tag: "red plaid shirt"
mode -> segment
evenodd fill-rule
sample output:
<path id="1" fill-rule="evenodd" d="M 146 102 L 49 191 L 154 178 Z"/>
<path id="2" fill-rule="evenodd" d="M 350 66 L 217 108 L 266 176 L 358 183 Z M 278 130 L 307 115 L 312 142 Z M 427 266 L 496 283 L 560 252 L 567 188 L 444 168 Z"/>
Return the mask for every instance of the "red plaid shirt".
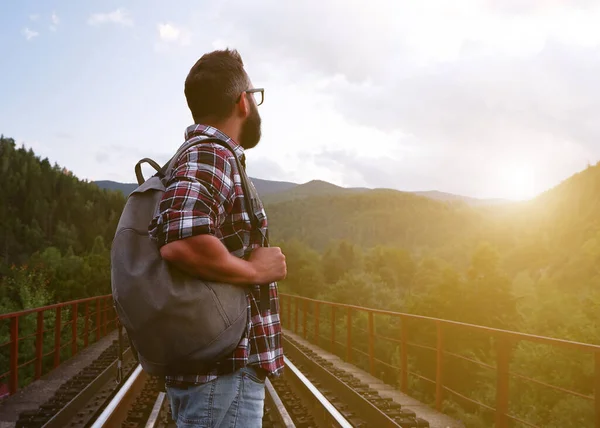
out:
<path id="1" fill-rule="evenodd" d="M 253 249 L 262 245 L 262 235 L 258 229 L 248 233 L 251 228 L 250 217 L 246 209 L 243 188 L 236 161 L 229 149 L 215 143 L 208 142 L 188 149 L 177 162 L 160 205 L 160 212 L 152 221 L 149 227 L 150 235 L 161 246 L 173 241 L 201 234 L 210 234 L 219 238 L 232 254 L 238 257 L 247 256 Z M 277 284 L 273 283 L 269 286 L 271 298 L 271 310 L 261 313 L 259 309 L 260 289 L 258 285 L 250 287 L 247 294 L 249 316 L 247 330 L 233 354 L 222 361 L 216 362 L 209 371 L 190 376 L 167 376 L 167 381 L 179 381 L 202 383 L 213 380 L 220 375 L 231 373 L 248 365 L 261 367 L 273 376 L 279 374 L 284 367 Z M 215 137 L 229 142 L 243 166 L 245 161 L 244 149 L 230 138 L 216 128 L 200 125 L 193 125 L 187 128 L 185 135 L 186 143 L 196 139 Z M 260 211 L 257 215 L 266 234 L 267 218 L 262 203 L 258 201 Z"/>

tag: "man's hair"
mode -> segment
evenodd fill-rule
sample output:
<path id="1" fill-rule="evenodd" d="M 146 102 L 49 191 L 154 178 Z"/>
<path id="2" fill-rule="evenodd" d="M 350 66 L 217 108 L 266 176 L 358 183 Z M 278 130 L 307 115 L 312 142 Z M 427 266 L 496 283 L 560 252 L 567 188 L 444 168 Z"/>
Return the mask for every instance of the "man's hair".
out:
<path id="1" fill-rule="evenodd" d="M 249 79 L 244 69 L 244 65 L 241 57 L 237 50 L 226 49 L 213 51 L 202 56 L 191 69 L 185 81 L 184 92 L 194 120 L 197 124 L 207 119 L 220 120 L 227 118 L 231 113 L 238 98 L 243 92 L 249 88 Z"/>

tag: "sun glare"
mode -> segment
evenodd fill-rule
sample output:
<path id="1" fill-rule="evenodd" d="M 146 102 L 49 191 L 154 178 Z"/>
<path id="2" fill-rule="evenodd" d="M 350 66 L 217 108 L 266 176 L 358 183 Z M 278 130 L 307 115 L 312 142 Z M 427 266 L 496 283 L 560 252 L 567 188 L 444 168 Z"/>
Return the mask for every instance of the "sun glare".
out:
<path id="1" fill-rule="evenodd" d="M 534 197 L 536 192 L 535 185 L 535 172 L 531 166 L 522 164 L 509 164 L 502 168 L 500 176 L 501 182 L 499 189 L 504 195 L 505 198 L 516 200 L 525 200 Z"/>

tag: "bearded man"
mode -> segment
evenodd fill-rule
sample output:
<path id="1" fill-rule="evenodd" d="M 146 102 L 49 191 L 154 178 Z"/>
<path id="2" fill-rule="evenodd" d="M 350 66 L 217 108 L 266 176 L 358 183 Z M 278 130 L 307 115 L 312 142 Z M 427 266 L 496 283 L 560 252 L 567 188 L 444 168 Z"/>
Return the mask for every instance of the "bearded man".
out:
<path id="1" fill-rule="evenodd" d="M 160 247 L 161 256 L 175 267 L 205 280 L 235 284 L 247 288 L 248 316 L 247 328 L 233 353 L 193 375 L 166 374 L 165 383 L 173 417 L 179 427 L 262 427 L 266 376 L 278 376 L 284 367 L 277 286 L 276 282 L 286 277 L 286 262 L 280 248 L 264 246 L 267 218 L 259 198 L 255 205 L 261 231 L 251 223 L 236 157 L 245 169 L 245 150 L 255 147 L 261 138 L 261 118 L 257 109 L 264 99 L 264 89 L 253 88 L 238 51 L 226 49 L 205 54 L 192 67 L 185 81 L 185 95 L 195 123 L 185 130 L 185 145 L 194 138 L 207 137 L 223 140 L 233 147 L 233 152 L 221 144 L 210 142 L 195 145 L 185 151 L 175 165 L 157 215 L 150 225 L 150 235 Z M 204 326 L 197 325 L 199 332 Z"/>

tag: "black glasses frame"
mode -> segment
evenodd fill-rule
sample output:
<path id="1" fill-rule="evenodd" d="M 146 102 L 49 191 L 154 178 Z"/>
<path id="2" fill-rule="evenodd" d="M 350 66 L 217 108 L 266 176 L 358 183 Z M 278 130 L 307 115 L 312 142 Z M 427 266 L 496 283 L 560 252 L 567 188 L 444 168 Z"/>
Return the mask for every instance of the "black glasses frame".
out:
<path id="1" fill-rule="evenodd" d="M 243 92 L 238 98 L 236 102 L 236 103 L 240 101 L 243 94 L 244 93 L 261 93 L 261 99 L 260 103 L 257 103 L 257 106 L 259 106 L 263 104 L 264 102 L 264 88 L 252 88 L 254 89 L 250 89 L 243 91 Z"/>

